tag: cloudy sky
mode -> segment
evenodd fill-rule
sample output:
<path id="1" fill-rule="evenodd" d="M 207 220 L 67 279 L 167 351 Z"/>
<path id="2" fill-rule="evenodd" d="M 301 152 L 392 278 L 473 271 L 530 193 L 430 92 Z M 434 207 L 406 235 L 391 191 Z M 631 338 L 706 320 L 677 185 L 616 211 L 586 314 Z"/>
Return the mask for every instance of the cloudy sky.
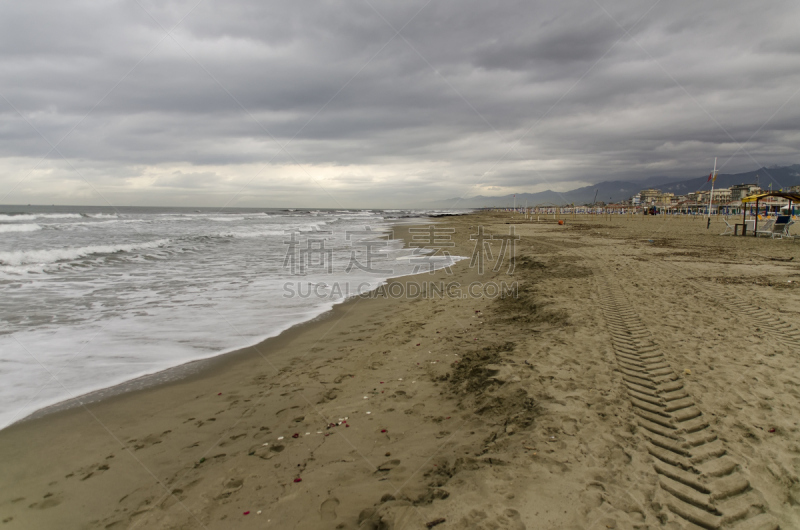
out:
<path id="1" fill-rule="evenodd" d="M 568 0 L 559 2 L 415 0 L 394 3 L 376 0 L 280 2 L 119 0 L 107 2 L 46 0 L 34 2 L 4 2 L 0 8 L 0 204 L 40 204 L 371 207 L 414 206 L 432 199 L 569 189 L 603 180 L 666 176 L 694 177 L 708 172 L 716 156 L 726 173 L 800 162 L 800 6 L 797 2 Z"/>

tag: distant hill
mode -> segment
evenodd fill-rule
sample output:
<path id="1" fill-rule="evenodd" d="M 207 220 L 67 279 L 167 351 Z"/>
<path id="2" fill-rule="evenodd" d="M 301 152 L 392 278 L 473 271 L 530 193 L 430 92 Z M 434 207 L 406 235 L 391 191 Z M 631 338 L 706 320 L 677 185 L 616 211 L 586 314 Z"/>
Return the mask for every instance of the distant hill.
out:
<path id="1" fill-rule="evenodd" d="M 691 192 L 710 189 L 711 185 L 706 176 L 681 180 L 674 177 L 652 177 L 639 181 L 607 181 L 565 192 L 556 192 L 549 190 L 536 193 L 521 193 L 516 195 L 516 206 L 558 205 L 573 204 L 591 204 L 597 191 L 597 202 L 611 203 L 626 200 L 643 189 L 655 188 L 678 195 L 684 195 Z M 736 184 L 750 183 L 755 184 L 758 175 L 758 185 L 767 190 L 771 182 L 773 190 L 800 185 L 800 163 L 789 166 L 764 168 L 754 171 L 736 174 L 719 174 L 715 184 L 715 188 L 726 188 Z M 441 208 L 511 207 L 514 203 L 514 195 L 503 196 L 479 196 L 461 199 L 457 198 L 448 199 L 429 204 Z"/>
<path id="2" fill-rule="evenodd" d="M 754 171 L 736 174 L 719 174 L 714 184 L 715 188 L 727 188 L 733 185 L 742 184 L 759 184 L 762 189 L 769 189 L 770 183 L 773 190 L 786 189 L 793 186 L 800 185 L 800 163 L 788 166 L 768 168 L 764 167 Z M 705 176 L 666 184 L 658 188 L 665 192 L 671 192 L 677 195 L 684 195 L 691 192 L 701 190 L 709 190 L 712 182 L 708 182 L 708 175 Z"/>

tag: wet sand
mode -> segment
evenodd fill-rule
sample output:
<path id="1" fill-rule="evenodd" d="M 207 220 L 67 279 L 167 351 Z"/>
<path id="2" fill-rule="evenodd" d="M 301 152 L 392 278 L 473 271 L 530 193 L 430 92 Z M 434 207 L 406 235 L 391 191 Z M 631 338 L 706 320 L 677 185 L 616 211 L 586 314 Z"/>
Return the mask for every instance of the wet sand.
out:
<path id="1" fill-rule="evenodd" d="M 379 297 L 351 299 L 316 321 L 304 324 L 251 348 L 216 358 L 189 375 L 26 421 L 0 432 L 0 528 L 426 528 L 736 528 L 800 528 L 800 450 L 797 421 L 800 416 L 800 245 L 790 241 L 719 236 L 722 223 L 661 218 L 568 218 L 566 225 L 529 222 L 508 213 L 483 213 L 438 221 L 455 229 L 453 254 L 472 255 L 478 225 L 488 234 L 508 235 L 511 222 L 518 236 L 513 274 L 507 258 L 495 273 L 495 259 L 487 259 L 483 275 L 466 260 L 445 271 L 394 280 Z M 391 297 L 412 282 L 458 283 L 462 290 L 430 298 Z M 493 284 L 517 285 L 517 296 L 500 299 L 471 296 L 465 288 L 473 282 L 492 292 Z M 496 259 L 502 247 L 497 239 L 490 245 Z"/>

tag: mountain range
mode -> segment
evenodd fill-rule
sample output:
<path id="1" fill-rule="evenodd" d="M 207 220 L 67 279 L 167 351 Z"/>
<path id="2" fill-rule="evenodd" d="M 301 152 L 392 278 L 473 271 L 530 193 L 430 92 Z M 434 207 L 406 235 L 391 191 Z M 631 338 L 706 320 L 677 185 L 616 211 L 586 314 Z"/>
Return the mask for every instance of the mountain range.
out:
<path id="1" fill-rule="evenodd" d="M 644 189 L 655 188 L 678 195 L 684 195 L 695 191 L 710 190 L 711 185 L 707 175 L 681 180 L 671 177 L 651 177 L 636 181 L 606 181 L 564 192 L 557 192 L 549 190 L 535 193 L 516 193 L 516 206 L 564 205 L 573 204 L 580 205 L 592 203 L 596 194 L 597 202 L 613 203 L 626 200 Z M 771 183 L 773 190 L 786 189 L 792 186 L 800 185 L 800 163 L 786 166 L 764 167 L 754 171 L 735 174 L 719 174 L 714 184 L 716 188 L 725 188 L 738 184 L 758 184 L 764 189 L 768 189 Z M 514 194 L 500 196 L 477 196 L 463 199 L 455 198 L 438 201 L 430 205 L 440 208 L 450 208 L 511 207 L 515 202 Z"/>

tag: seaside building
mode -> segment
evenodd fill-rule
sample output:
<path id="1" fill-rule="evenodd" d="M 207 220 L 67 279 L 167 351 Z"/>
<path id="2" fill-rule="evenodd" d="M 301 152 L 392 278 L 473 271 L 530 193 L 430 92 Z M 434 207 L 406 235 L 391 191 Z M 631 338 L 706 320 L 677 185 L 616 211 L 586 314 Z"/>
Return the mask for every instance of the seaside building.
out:
<path id="1" fill-rule="evenodd" d="M 684 214 L 695 214 L 704 211 L 707 207 L 707 203 L 703 203 L 699 201 L 692 199 L 687 198 L 677 202 L 673 209 L 676 212 Z"/>
<path id="2" fill-rule="evenodd" d="M 699 191 L 697 192 L 691 192 L 687 194 L 688 201 L 699 202 L 708 202 L 708 191 Z"/>
<path id="3" fill-rule="evenodd" d="M 738 184 L 730 187 L 730 201 L 740 201 L 744 197 L 757 193 L 761 189 L 755 184 Z"/>
<path id="4" fill-rule="evenodd" d="M 727 202 L 731 201 L 732 194 L 731 189 L 725 188 L 713 189 L 712 202 L 716 203 L 719 202 Z"/>
<path id="5" fill-rule="evenodd" d="M 654 204 L 657 202 L 657 198 L 662 194 L 661 190 L 655 189 L 646 189 L 640 191 L 639 196 L 640 200 L 640 204 L 646 206 Z"/>
<path id="6" fill-rule="evenodd" d="M 613 203 L 605 205 L 605 211 L 609 213 L 624 213 L 630 210 L 630 204 L 620 203 Z"/>

